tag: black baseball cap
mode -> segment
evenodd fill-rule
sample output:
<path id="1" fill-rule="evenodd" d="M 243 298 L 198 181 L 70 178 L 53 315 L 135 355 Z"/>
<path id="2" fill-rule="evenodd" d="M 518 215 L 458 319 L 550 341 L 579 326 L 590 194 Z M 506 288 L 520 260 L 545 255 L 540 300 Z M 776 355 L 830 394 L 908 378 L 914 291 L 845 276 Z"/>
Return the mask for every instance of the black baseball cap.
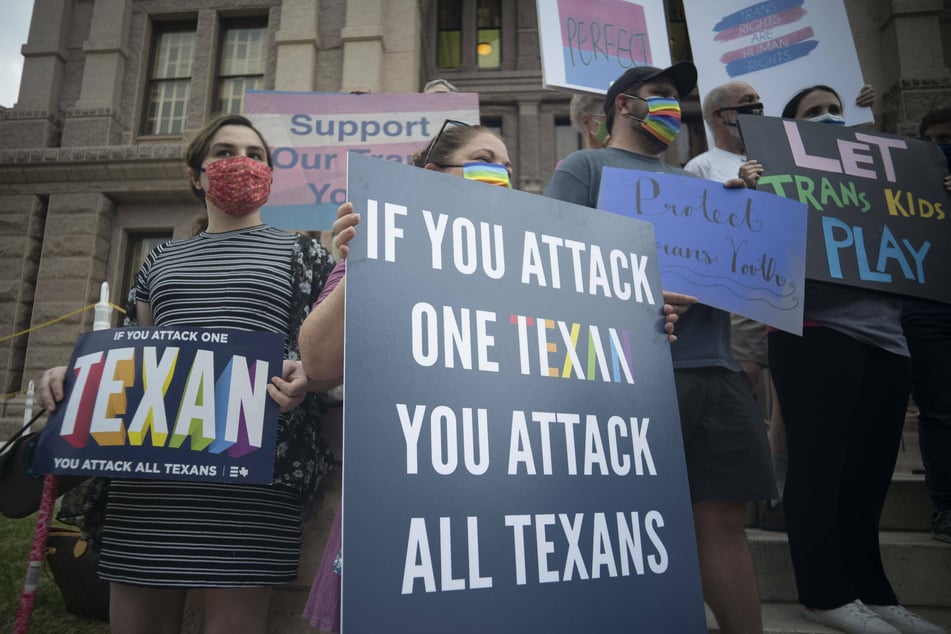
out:
<path id="1" fill-rule="evenodd" d="M 606 94 L 604 105 L 604 111 L 606 115 L 606 124 L 609 131 L 613 124 L 615 99 L 619 94 L 628 92 L 632 87 L 638 86 L 658 77 L 666 77 L 672 81 L 682 99 L 696 87 L 697 77 L 697 69 L 691 61 L 682 61 L 665 68 L 661 68 L 650 66 L 639 66 L 629 69 L 612 83 Z"/>

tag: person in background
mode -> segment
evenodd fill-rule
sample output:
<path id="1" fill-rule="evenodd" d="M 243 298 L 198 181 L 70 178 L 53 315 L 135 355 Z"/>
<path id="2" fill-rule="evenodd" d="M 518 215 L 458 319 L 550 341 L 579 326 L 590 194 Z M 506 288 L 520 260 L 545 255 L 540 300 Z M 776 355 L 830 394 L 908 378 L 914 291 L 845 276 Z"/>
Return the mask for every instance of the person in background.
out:
<path id="1" fill-rule="evenodd" d="M 587 149 L 594 149 L 606 147 L 608 132 L 603 111 L 604 98 L 599 96 L 575 94 L 571 98 L 569 108 L 571 125 L 582 135 L 582 148 Z"/>
<path id="2" fill-rule="evenodd" d="M 704 595 L 723 633 L 754 634 L 763 630 L 756 577 L 745 531 L 747 501 L 774 498 L 775 492 L 766 431 L 742 372 L 730 353 L 730 314 L 696 302 L 684 307 L 677 324 L 677 342 L 671 348 Z M 619 77 L 608 90 L 604 106 L 610 137 L 609 147 L 599 150 L 581 150 L 568 156 L 556 170 L 543 193 L 548 197 L 597 208 L 602 168 L 607 166 L 696 177 L 691 173 L 669 165 L 660 158 L 680 129 L 680 100 L 695 89 L 697 74 L 692 62 L 682 62 L 665 69 L 648 66 L 632 68 Z M 742 186 L 735 178 L 727 185 Z"/>
<path id="3" fill-rule="evenodd" d="M 765 109 L 760 96 L 750 84 L 742 81 L 734 81 L 713 88 L 704 97 L 702 108 L 703 117 L 714 144 L 711 148 L 688 161 L 684 169 L 706 179 L 724 182 L 737 177 L 740 167 L 746 160 L 745 149 L 737 121 L 738 114 L 762 115 Z M 734 358 L 743 370 L 759 407 L 762 419 L 768 423 L 768 433 L 777 488 L 781 497 L 785 475 L 786 459 L 785 438 L 778 406 L 775 402 L 768 366 L 766 328 L 764 324 L 737 314 L 731 314 L 731 347 Z M 775 499 L 765 503 L 761 510 L 761 527 L 774 529 L 782 526 L 775 516 L 781 499 Z"/>
<path id="4" fill-rule="evenodd" d="M 784 530 L 782 498 L 787 467 L 787 450 L 784 424 L 768 366 L 767 330 L 766 325 L 733 313 L 731 317 L 732 352 L 745 373 L 768 426 L 768 434 L 779 498 L 763 503 L 759 510 L 759 524 L 762 529 Z M 702 107 L 703 117 L 713 139 L 714 147 L 690 160 L 683 168 L 704 178 L 722 182 L 737 177 L 740 169 L 748 159 L 737 120 L 738 114 L 764 115 L 764 106 L 759 94 L 750 84 L 742 81 L 734 81 L 713 88 L 705 96 Z M 856 99 L 856 107 L 871 107 L 874 103 L 874 89 L 869 85 L 864 85 Z"/>
<path id="5" fill-rule="evenodd" d="M 437 78 L 430 81 L 425 84 L 421 92 L 429 94 L 436 93 L 453 93 L 458 92 L 457 88 L 452 84 L 446 80 Z"/>
<path id="6" fill-rule="evenodd" d="M 712 88 L 704 98 L 702 106 L 703 117 L 714 143 L 713 147 L 688 161 L 684 169 L 706 179 L 724 182 L 737 176 L 740 167 L 746 160 L 746 152 L 736 119 L 739 114 L 763 115 L 764 106 L 758 92 L 749 84 L 742 81 L 734 81 Z"/>
<path id="7" fill-rule="evenodd" d="M 799 598 L 805 618 L 850 633 L 896 634 L 942 634 L 944 630 L 900 606 L 884 570 L 879 545 L 879 521 L 897 459 L 910 387 L 909 353 L 901 325 L 901 299 L 858 288 L 807 280 L 804 292 L 804 325 L 802 337 L 776 330 L 768 333 L 770 365 L 786 427 L 789 463 L 784 495 L 785 519 Z M 844 124 L 842 100 L 829 86 L 817 85 L 801 90 L 784 108 L 782 117 L 840 125 Z M 743 180 L 754 187 L 763 166 L 753 158 L 740 168 Z"/>
<path id="8" fill-rule="evenodd" d="M 150 252 L 135 278 L 136 317 L 140 326 L 216 327 L 281 333 L 285 336 L 283 374 L 273 377 L 266 390 L 282 411 L 277 430 L 274 481 L 269 485 L 147 480 L 112 480 L 108 489 L 98 574 L 110 584 L 110 627 L 114 633 L 168 633 L 181 631 L 187 589 L 202 588 L 204 631 L 264 634 L 272 586 L 296 580 L 302 540 L 302 507 L 333 463 L 320 424 L 321 407 L 312 391 L 328 390 L 335 382 L 309 382 L 297 357 L 298 329 L 335 264 L 328 252 L 312 238 L 287 233 L 261 223 L 260 209 L 269 198 L 273 161 L 265 140 L 246 117 L 227 114 L 208 123 L 187 146 L 186 161 L 190 189 L 204 204 L 208 217 L 207 228 L 194 237 L 166 242 Z M 62 398 L 65 366 L 46 371 L 39 382 L 38 401 L 50 413 Z"/>
<path id="9" fill-rule="evenodd" d="M 338 381 L 343 377 L 344 339 L 345 270 L 350 241 L 355 237 L 360 215 L 354 212 L 352 204 L 348 202 L 340 206 L 333 227 L 334 243 L 341 255 L 325 291 L 301 328 L 300 343 L 304 370 L 311 381 Z M 412 158 L 414 166 L 510 188 L 511 163 L 505 143 L 490 129 L 447 120 L 437 135 Z M 338 632 L 340 615 L 340 572 L 342 568 L 339 510 L 303 615 L 313 624 L 328 632 Z M 672 339 L 679 311 L 667 302 L 662 309 L 665 316 L 664 332 Z M 690 298 L 673 294 L 665 294 L 665 301 L 687 302 Z"/>
<path id="10" fill-rule="evenodd" d="M 303 367 L 310 380 L 321 382 L 339 382 L 343 377 L 344 345 L 344 312 L 348 243 L 355 237 L 360 218 L 349 201 L 338 208 L 338 216 L 333 226 L 334 244 L 341 256 L 311 313 L 301 328 L 299 338 Z M 448 119 L 426 147 L 413 156 L 413 166 L 509 187 L 512 167 L 505 144 L 493 131 L 482 126 L 473 126 Z M 302 616 L 314 626 L 328 632 L 340 632 L 340 598 L 342 565 L 341 538 L 341 513 L 339 507 Z"/>
<path id="11" fill-rule="evenodd" d="M 935 511 L 932 518 L 932 535 L 935 539 L 951 543 L 951 388 L 951 305 L 922 301 L 906 301 L 902 315 L 902 325 L 911 356 L 912 380 L 912 392 L 918 411 L 919 444 L 925 471 L 926 483 Z M 920 123 L 919 134 L 923 140 L 935 143 L 941 148 L 951 173 L 951 106 L 928 112 Z M 951 188 L 951 176 L 945 179 L 946 187 Z"/>

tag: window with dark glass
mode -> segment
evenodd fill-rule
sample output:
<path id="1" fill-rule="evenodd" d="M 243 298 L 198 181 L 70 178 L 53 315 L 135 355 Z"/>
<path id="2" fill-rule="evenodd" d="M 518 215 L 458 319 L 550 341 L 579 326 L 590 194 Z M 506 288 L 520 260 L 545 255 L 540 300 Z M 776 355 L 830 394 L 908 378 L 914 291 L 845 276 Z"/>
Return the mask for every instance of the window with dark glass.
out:
<path id="1" fill-rule="evenodd" d="M 502 126 L 502 117 L 480 117 L 480 125 L 492 131 L 501 138 L 503 133 Z"/>
<path id="2" fill-rule="evenodd" d="M 437 7 L 437 68 L 458 68 L 461 64 L 462 40 L 462 3 L 457 0 L 439 0 Z"/>
<path id="3" fill-rule="evenodd" d="M 565 158 L 566 156 L 582 147 L 582 141 L 580 133 L 571 124 L 570 118 L 564 117 L 557 117 L 554 122 L 555 155 L 558 160 Z"/>
<path id="4" fill-rule="evenodd" d="M 149 76 L 147 107 L 143 133 L 151 135 L 170 135 L 180 133 L 184 128 L 190 91 L 192 68 L 195 50 L 195 23 L 157 23 L 154 28 Z"/>
<path id="5" fill-rule="evenodd" d="M 263 89 L 266 59 L 266 45 L 267 31 L 265 19 L 228 22 L 222 24 L 217 91 L 217 111 L 224 113 L 241 113 L 245 90 Z"/>
<path id="6" fill-rule="evenodd" d="M 692 60 L 692 52 L 689 39 L 685 13 L 682 0 L 668 0 L 667 14 L 669 18 L 668 22 L 669 42 L 671 54 L 671 59 L 675 62 L 687 60 Z"/>
<path id="7" fill-rule="evenodd" d="M 501 0 L 478 0 L 477 9 L 477 19 L 476 56 L 478 69 L 495 69 L 500 68 L 501 62 Z"/>

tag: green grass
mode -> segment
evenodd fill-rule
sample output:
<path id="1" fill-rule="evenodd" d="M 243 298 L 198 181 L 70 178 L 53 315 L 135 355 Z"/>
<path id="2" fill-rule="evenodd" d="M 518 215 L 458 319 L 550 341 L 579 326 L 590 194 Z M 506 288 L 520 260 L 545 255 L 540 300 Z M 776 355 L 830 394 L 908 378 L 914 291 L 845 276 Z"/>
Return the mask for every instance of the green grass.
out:
<path id="1" fill-rule="evenodd" d="M 29 560 L 29 556 L 36 519 L 35 515 L 23 519 L 13 520 L 0 516 L 0 632 L 9 632 L 13 630 L 20 597 Z M 109 632 L 108 624 L 103 621 L 77 617 L 67 612 L 62 596 L 50 573 L 45 570 L 37 592 L 29 631 L 46 634 L 98 634 Z"/>

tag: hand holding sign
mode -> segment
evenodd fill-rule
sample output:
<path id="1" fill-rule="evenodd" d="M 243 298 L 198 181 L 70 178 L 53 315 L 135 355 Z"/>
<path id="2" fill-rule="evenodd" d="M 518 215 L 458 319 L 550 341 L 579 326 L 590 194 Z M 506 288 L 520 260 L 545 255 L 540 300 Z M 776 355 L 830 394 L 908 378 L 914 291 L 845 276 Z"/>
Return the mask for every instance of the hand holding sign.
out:
<path id="1" fill-rule="evenodd" d="M 738 118 L 749 155 L 763 162 L 764 170 L 757 189 L 805 203 L 809 208 L 806 273 L 808 278 L 951 303 L 951 278 L 941 274 L 951 251 L 951 232 L 946 217 L 951 198 L 942 184 L 948 170 L 943 157 L 935 144 L 847 127 L 742 115 Z"/>
<path id="2" fill-rule="evenodd" d="M 35 466 L 41 473 L 226 481 L 236 477 L 243 482 L 270 483 L 273 477 L 274 450 L 278 404 L 268 398 L 270 369 L 283 366 L 281 358 L 282 336 L 274 333 L 255 333 L 225 329 L 148 327 L 97 331 L 80 335 L 69 366 L 51 369 L 41 377 L 40 403 L 54 408 L 36 453 Z M 300 397 L 302 373 L 297 362 L 290 362 L 281 399 L 288 406 Z"/>
<path id="3" fill-rule="evenodd" d="M 351 155 L 348 193 L 363 218 L 348 255 L 345 438 L 343 628 L 375 632 L 390 623 L 411 623 L 420 631 L 478 632 L 493 628 L 493 614 L 503 612 L 511 630 L 627 632 L 634 623 L 646 631 L 700 631 L 703 616 L 668 343 L 659 334 L 664 317 L 649 225 L 536 196 Z M 671 296 L 670 312 L 689 306 L 690 298 Z M 380 341 L 388 345 L 387 363 L 377 361 Z M 578 609 L 595 601 L 598 609 Z"/>

